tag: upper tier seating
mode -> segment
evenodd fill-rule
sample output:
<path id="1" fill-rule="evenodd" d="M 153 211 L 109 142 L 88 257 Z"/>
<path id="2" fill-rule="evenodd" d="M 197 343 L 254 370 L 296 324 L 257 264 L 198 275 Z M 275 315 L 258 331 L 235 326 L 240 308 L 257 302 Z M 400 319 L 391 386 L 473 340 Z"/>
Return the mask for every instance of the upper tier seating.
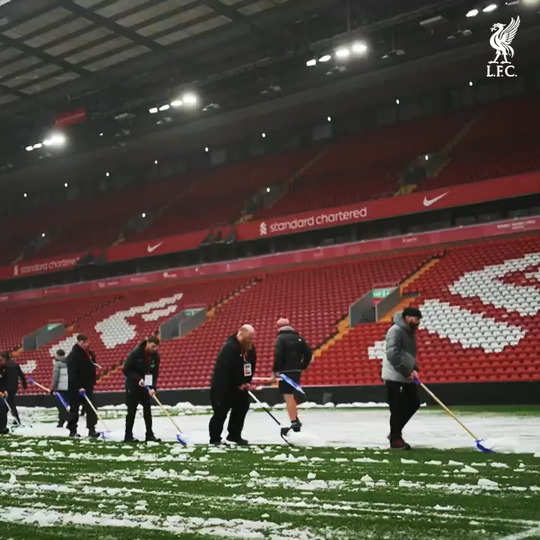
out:
<path id="1" fill-rule="evenodd" d="M 129 241 L 149 240 L 166 236 L 206 229 L 216 224 L 233 224 L 240 218 L 246 201 L 255 192 L 269 186 L 287 181 L 294 174 L 312 157 L 315 151 L 299 151 L 276 156 L 262 158 L 235 165 L 231 165 L 214 168 L 199 177 L 188 192 L 168 207 L 158 219 L 143 231 L 130 236 Z"/>
<path id="2" fill-rule="evenodd" d="M 468 110 L 441 117 L 428 117 L 381 127 L 368 134 L 343 140 L 331 145 L 327 152 L 310 168 L 294 182 L 288 194 L 272 207 L 261 212 L 256 218 L 263 219 L 322 208 L 345 205 L 368 200 L 384 194 L 391 196 L 398 190 L 397 182 L 408 164 L 422 154 L 440 150 L 444 145 L 465 123 L 471 114 Z"/>
<path id="3" fill-rule="evenodd" d="M 450 161 L 436 178 L 425 180 L 418 189 L 425 190 L 506 176 L 540 169 L 540 136 L 536 119 L 540 116 L 540 99 L 533 97 L 492 104 L 479 112 L 477 121 L 462 140 L 453 149 L 450 154 Z"/>
<path id="4" fill-rule="evenodd" d="M 39 208 L 33 208 L 22 214 L 0 219 L 1 230 L 10 230 L 10 235 L 3 235 L 0 241 L 1 255 L 0 264 L 10 264 L 20 255 L 25 244 L 45 232 L 52 240 L 42 248 L 28 255 L 24 260 L 38 260 L 44 258 L 88 251 L 109 246 L 119 237 L 123 226 L 130 218 L 144 211 L 148 212 L 153 207 L 159 207 L 176 195 L 177 191 L 183 188 L 185 179 L 176 178 L 146 184 L 132 188 L 109 192 L 91 197 L 82 197 L 74 201 L 68 201 Z"/>

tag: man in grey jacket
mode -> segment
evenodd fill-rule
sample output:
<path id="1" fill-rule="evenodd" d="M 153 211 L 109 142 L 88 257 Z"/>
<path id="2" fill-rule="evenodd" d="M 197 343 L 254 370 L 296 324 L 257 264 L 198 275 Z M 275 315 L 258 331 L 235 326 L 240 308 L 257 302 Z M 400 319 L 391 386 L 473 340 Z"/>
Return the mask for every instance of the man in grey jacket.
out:
<path id="1" fill-rule="evenodd" d="M 410 446 L 403 440 L 402 431 L 405 426 L 418 410 L 420 406 L 420 400 L 417 386 L 414 381 L 418 376 L 416 334 L 422 315 L 419 309 L 412 307 L 407 307 L 402 313 L 398 313 L 394 316 L 393 325 L 386 334 L 386 356 L 382 364 L 382 378 L 385 382 L 390 410 L 390 445 L 392 449 L 409 450 Z"/>
<path id="2" fill-rule="evenodd" d="M 55 360 L 53 371 L 53 378 L 51 388 L 51 394 L 58 392 L 64 399 L 67 402 L 69 398 L 68 389 L 68 376 L 67 357 L 64 350 L 60 349 L 56 351 Z M 59 413 L 59 418 L 58 427 L 64 427 L 64 424 L 69 420 L 69 413 L 59 399 L 56 401 Z"/>

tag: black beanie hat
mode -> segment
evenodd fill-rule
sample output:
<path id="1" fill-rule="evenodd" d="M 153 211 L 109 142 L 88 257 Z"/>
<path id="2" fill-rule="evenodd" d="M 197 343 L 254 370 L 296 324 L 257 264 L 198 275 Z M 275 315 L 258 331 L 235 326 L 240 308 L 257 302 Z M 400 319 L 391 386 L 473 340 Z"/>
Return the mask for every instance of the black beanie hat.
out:
<path id="1" fill-rule="evenodd" d="M 402 315 L 404 317 L 408 316 L 422 318 L 422 314 L 420 310 L 418 308 L 412 307 L 406 307 L 403 311 Z"/>

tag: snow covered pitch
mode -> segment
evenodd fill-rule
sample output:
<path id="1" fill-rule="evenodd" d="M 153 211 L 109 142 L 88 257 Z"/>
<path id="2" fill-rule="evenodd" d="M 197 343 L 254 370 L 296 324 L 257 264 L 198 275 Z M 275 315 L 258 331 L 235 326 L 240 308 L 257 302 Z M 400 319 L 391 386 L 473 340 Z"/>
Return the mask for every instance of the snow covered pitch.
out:
<path id="1" fill-rule="evenodd" d="M 3 492 L 0 508 L 0 539 L 69 539 L 196 539 L 245 538 L 279 540 L 306 539 L 496 539 L 515 540 L 540 537 L 540 430 L 537 411 L 528 414 L 472 413 L 463 415 L 467 424 L 491 441 L 499 453 L 482 455 L 452 421 L 440 412 L 423 409 L 407 430 L 407 439 L 418 448 L 409 453 L 392 453 L 386 450 L 386 409 L 355 410 L 304 410 L 301 415 L 306 431 L 294 447 L 285 446 L 271 420 L 262 412 L 249 413 L 245 434 L 254 444 L 248 448 L 215 448 L 200 444 L 206 441 L 207 416 L 202 409 L 171 410 L 193 443 L 186 448 L 173 441 L 174 433 L 166 418 L 156 418 L 156 434 L 171 442 L 134 446 L 119 443 L 123 424 L 123 410 L 111 407 L 104 412 L 111 431 L 107 441 L 71 440 L 53 426 L 53 411 L 21 409 L 23 418 L 34 427 L 20 428 L 14 436 L 0 437 L 0 484 Z M 138 419 L 138 434 L 142 436 L 143 422 Z M 276 412 L 284 421 L 284 412 Z"/>

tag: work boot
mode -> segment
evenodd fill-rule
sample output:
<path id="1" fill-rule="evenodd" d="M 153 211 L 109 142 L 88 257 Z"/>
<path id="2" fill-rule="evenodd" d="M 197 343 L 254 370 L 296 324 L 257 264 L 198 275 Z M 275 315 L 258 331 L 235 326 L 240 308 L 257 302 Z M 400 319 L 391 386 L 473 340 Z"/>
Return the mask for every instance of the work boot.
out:
<path id="1" fill-rule="evenodd" d="M 69 436 L 69 437 L 74 438 L 80 438 L 80 436 L 77 432 L 73 431 L 70 431 Z"/>
<path id="2" fill-rule="evenodd" d="M 145 440 L 147 442 L 154 442 L 158 443 L 162 442 L 161 439 L 157 438 L 154 434 L 147 434 Z"/>
<path id="3" fill-rule="evenodd" d="M 282 437 L 286 437 L 288 435 L 292 428 L 290 427 L 282 427 L 280 431 Z"/>
<path id="4" fill-rule="evenodd" d="M 291 428 L 294 432 L 299 433 L 301 430 L 302 424 L 298 418 L 297 419 L 291 422 Z"/>
<path id="5" fill-rule="evenodd" d="M 139 443 L 139 440 L 134 438 L 133 435 L 128 435 L 126 434 L 123 442 L 126 443 Z"/>
<path id="6" fill-rule="evenodd" d="M 390 442 L 390 448 L 394 450 L 410 450 L 411 446 L 402 439 L 396 439 L 396 440 Z"/>
<path id="7" fill-rule="evenodd" d="M 231 444 L 235 444 L 241 446 L 245 446 L 249 445 L 249 442 L 241 437 L 235 438 L 233 438 L 229 435 L 226 440 L 227 442 Z"/>
<path id="8" fill-rule="evenodd" d="M 91 430 L 89 430 L 88 437 L 92 439 L 96 439 L 100 437 L 100 434 L 93 429 Z"/>

